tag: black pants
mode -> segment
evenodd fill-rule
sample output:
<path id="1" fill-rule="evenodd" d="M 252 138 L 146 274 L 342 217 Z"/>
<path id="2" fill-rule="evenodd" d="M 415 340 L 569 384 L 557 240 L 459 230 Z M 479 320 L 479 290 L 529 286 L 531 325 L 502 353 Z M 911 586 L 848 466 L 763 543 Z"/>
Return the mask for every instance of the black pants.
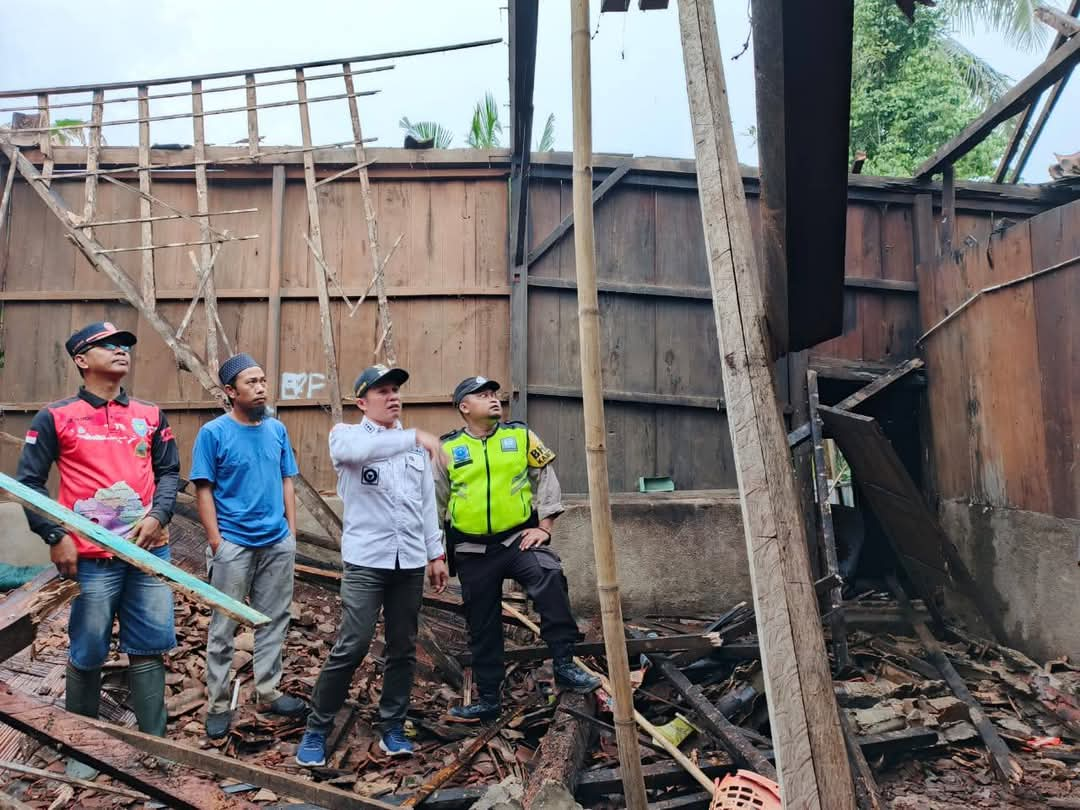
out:
<path id="1" fill-rule="evenodd" d="M 570 608 L 567 585 L 558 556 L 545 547 L 521 551 L 516 540 L 510 546 L 494 545 L 484 554 L 457 554 L 455 559 L 469 631 L 474 675 L 479 693 L 485 697 L 496 699 L 505 673 L 501 601 L 503 580 L 509 577 L 525 588 L 541 617 L 541 634 L 555 658 L 570 657 L 578 631 Z"/>
<path id="2" fill-rule="evenodd" d="M 403 723 L 408 709 L 415 667 L 418 620 L 423 591 L 425 569 L 378 569 L 345 563 L 341 586 L 342 616 L 337 639 L 321 671 L 312 696 L 307 729 L 329 734 L 336 716 L 344 703 L 356 669 L 367 653 L 375 631 L 380 607 L 383 611 L 386 641 L 383 685 L 379 708 L 380 722 L 383 728 Z"/>

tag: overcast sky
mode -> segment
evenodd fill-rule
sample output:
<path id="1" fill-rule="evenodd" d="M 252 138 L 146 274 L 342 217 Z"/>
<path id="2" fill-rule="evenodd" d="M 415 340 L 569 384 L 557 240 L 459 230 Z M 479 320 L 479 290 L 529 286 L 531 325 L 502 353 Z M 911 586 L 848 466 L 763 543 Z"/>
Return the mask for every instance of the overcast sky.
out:
<path id="1" fill-rule="evenodd" d="M 312 0 L 302 3 L 267 0 L 257 4 L 187 0 L 181 4 L 126 0 L 55 0 L 48 5 L 50 25 L 43 28 L 41 14 L 6 15 L 0 42 L 0 88 L 23 88 L 122 81 L 311 61 L 498 37 L 504 42 L 473 50 L 395 60 L 393 70 L 359 77 L 357 85 L 382 91 L 359 102 L 366 137 L 377 137 L 379 146 L 401 146 L 400 117 L 436 120 L 455 132 L 454 146 L 463 146 L 473 104 L 487 91 L 493 91 L 508 119 L 507 15 L 499 0 L 415 0 L 406 4 L 381 0 Z M 594 148 L 599 151 L 691 158 L 693 152 L 675 10 L 639 12 L 599 15 L 599 2 L 593 0 L 593 50 Z M 540 11 L 534 129 L 537 137 L 549 112 L 556 115 L 556 149 L 571 149 L 569 4 L 543 0 Z M 717 14 L 741 161 L 756 165 L 754 141 L 745 133 L 754 122 L 752 49 L 732 62 L 749 35 L 748 0 L 719 0 Z M 1069 153 L 1080 149 L 1080 80 L 1074 81 L 1063 96 L 1028 165 L 1024 180 L 1044 183 L 1053 152 Z M 1043 59 L 1046 52 L 1017 53 L 989 34 L 960 37 L 971 49 L 1017 81 Z M 314 142 L 335 143 L 351 138 L 345 101 L 329 101 L 312 106 Z M 261 132 L 271 144 L 300 142 L 295 106 L 260 111 Z M 246 136 L 245 116 L 239 113 L 207 117 L 207 140 L 227 144 Z M 191 120 L 154 122 L 151 139 L 157 143 L 191 143 Z M 206 109 L 243 106 L 243 92 L 207 95 Z M 343 93 L 340 77 L 310 84 L 309 97 Z M 152 116 L 188 110 L 188 98 L 155 101 Z M 134 127 L 106 128 L 106 141 L 118 145 L 136 141 Z M 259 102 L 295 98 L 293 86 L 260 89 Z M 135 103 L 110 105 L 106 118 L 136 117 Z M 52 116 L 89 119 L 89 108 L 57 109 Z M 152 91 L 158 94 L 185 90 L 176 86 Z"/>

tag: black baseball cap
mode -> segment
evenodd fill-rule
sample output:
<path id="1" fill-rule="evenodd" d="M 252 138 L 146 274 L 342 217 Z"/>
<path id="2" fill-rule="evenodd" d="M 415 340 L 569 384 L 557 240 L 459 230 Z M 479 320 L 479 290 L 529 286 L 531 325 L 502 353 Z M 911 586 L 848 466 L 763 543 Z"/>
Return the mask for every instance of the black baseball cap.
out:
<path id="1" fill-rule="evenodd" d="M 137 343 L 136 335 L 128 331 L 119 329 L 110 322 L 95 322 L 84 327 L 69 337 L 65 344 L 66 349 L 71 357 L 83 353 L 95 344 L 110 339 L 118 343 L 131 347 Z"/>
<path id="2" fill-rule="evenodd" d="M 400 368 L 390 368 L 381 364 L 376 364 L 364 370 L 354 383 L 354 393 L 357 398 L 362 397 L 370 388 L 383 383 L 388 383 L 400 385 L 406 382 L 409 376 L 408 372 Z"/>
<path id="3" fill-rule="evenodd" d="M 481 376 L 474 376 L 465 379 L 460 382 L 455 389 L 453 395 L 453 402 L 455 407 L 459 406 L 462 400 L 467 396 L 483 390 L 498 390 L 501 386 L 497 381 L 491 380 Z"/>

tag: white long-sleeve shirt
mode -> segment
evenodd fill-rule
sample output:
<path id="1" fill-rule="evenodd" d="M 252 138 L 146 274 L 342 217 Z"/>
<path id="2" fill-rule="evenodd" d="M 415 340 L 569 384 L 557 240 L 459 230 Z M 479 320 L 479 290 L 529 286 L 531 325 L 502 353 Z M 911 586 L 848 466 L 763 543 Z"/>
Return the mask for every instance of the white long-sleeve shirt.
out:
<path id="1" fill-rule="evenodd" d="M 402 430 L 399 422 L 393 429 L 386 429 L 365 417 L 359 425 L 336 424 L 329 434 L 330 455 L 338 478 L 337 491 L 344 504 L 342 547 L 342 558 L 345 563 L 381 569 L 419 568 L 444 554 L 442 531 L 438 521 L 432 471 L 426 451 L 417 447 L 415 430 Z"/>

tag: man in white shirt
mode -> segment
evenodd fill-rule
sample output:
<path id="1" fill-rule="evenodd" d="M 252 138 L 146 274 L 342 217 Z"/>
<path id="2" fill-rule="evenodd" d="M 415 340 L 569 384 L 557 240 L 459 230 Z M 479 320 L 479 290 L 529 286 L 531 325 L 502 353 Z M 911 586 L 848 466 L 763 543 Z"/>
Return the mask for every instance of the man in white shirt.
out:
<path id="1" fill-rule="evenodd" d="M 379 708 L 382 751 L 391 756 L 408 756 L 414 752 L 403 731 L 413 681 L 416 641 L 425 574 L 436 592 L 443 592 L 449 577 L 437 511 L 431 463 L 442 452 L 438 438 L 422 430 L 402 430 L 400 386 L 409 378 L 405 370 L 378 365 L 365 369 L 353 387 L 364 418 L 359 425 L 336 424 L 329 433 L 330 456 L 338 476 L 338 493 L 344 504 L 342 547 L 343 572 L 341 588 L 342 612 L 338 637 L 313 691 L 307 729 L 295 756 L 298 763 L 311 768 L 325 764 L 325 740 L 346 698 L 355 670 L 367 654 L 381 607 L 384 612 L 386 643 L 383 685 Z"/>

